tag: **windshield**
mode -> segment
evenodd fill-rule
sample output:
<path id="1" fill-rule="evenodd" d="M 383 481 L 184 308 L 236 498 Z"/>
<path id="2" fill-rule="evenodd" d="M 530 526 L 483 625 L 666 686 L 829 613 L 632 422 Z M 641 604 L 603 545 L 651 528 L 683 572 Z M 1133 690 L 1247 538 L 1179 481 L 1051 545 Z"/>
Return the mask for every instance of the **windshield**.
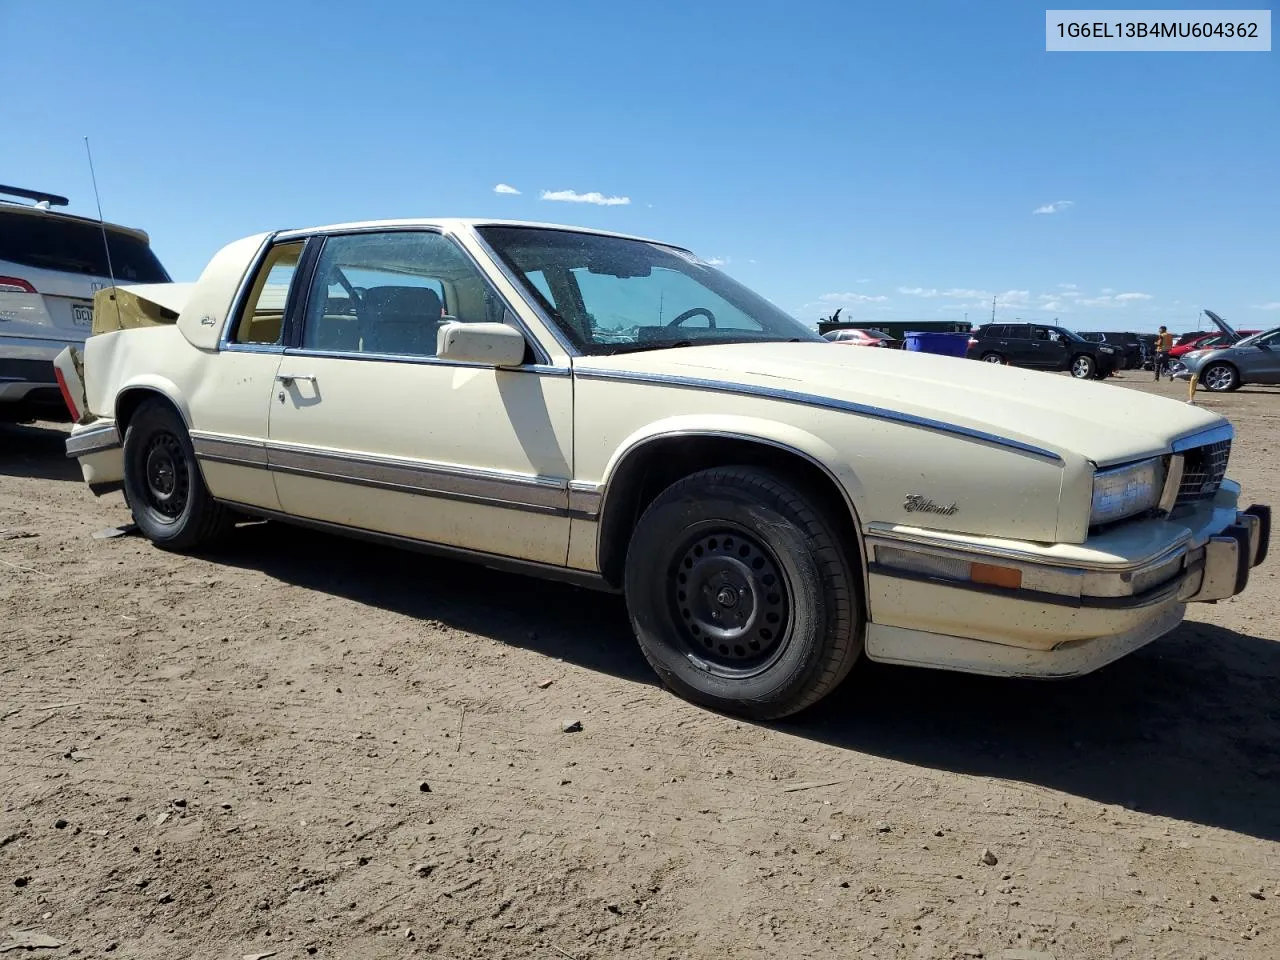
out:
<path id="1" fill-rule="evenodd" d="M 881 330 L 873 328 L 866 328 L 864 332 L 873 338 L 888 339 L 892 339 L 889 334 Z"/>
<path id="2" fill-rule="evenodd" d="M 536 227 L 493 226 L 478 228 L 481 235 L 573 344 L 585 354 L 596 355 L 713 343 L 823 340 L 818 334 L 743 286 L 687 252 L 651 242 Z"/>
<path id="3" fill-rule="evenodd" d="M 1062 334 L 1067 339 L 1074 342 L 1087 342 L 1079 335 L 1071 331 L 1064 328 L 1051 328 Z"/>

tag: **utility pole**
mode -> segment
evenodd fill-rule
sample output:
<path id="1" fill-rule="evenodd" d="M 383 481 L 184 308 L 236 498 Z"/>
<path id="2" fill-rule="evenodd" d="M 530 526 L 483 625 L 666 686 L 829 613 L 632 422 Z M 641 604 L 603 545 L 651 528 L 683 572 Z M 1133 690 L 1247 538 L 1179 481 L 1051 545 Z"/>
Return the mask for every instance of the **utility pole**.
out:
<path id="1" fill-rule="evenodd" d="M 992 317 L 992 321 L 994 324 L 996 317 L 996 307 L 997 297 L 993 296 Z"/>

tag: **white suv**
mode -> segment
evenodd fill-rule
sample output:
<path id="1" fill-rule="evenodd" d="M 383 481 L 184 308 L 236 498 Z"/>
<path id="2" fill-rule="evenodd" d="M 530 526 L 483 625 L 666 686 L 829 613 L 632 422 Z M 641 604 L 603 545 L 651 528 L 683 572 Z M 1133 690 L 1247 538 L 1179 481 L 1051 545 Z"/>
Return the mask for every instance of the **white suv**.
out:
<path id="1" fill-rule="evenodd" d="M 0 195 L 33 201 L 33 206 L 0 198 L 0 420 L 66 419 L 68 415 L 55 379 L 53 359 L 68 344 L 82 345 L 92 326 L 94 293 L 111 285 L 111 272 L 119 283 L 167 283 L 171 279 L 150 248 L 146 232 L 113 224 L 102 224 L 97 221 L 50 210 L 51 206 L 64 206 L 69 202 L 61 196 L 0 185 Z M 108 244 L 112 269 L 107 268 Z"/>

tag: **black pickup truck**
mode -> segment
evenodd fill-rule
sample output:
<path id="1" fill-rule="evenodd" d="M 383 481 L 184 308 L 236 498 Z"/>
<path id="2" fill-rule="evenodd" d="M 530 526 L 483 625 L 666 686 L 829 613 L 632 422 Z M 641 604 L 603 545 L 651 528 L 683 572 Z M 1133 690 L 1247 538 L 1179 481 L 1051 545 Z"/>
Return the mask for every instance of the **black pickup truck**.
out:
<path id="1" fill-rule="evenodd" d="M 991 323 L 976 328 L 971 335 L 967 356 L 972 359 L 1029 368 L 1056 371 L 1069 371 L 1078 379 L 1103 379 L 1114 371 L 1120 351 L 1110 344 L 1088 342 L 1075 333 L 1058 326 L 1030 323 Z"/>

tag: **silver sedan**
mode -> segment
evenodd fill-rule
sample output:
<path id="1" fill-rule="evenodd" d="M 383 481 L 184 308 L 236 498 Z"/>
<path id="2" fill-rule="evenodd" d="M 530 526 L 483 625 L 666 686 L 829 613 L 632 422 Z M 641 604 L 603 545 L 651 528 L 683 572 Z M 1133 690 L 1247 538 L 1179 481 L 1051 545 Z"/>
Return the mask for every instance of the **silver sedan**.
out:
<path id="1" fill-rule="evenodd" d="M 1185 380 L 1197 374 L 1201 386 L 1210 391 L 1225 392 L 1234 390 L 1245 384 L 1280 385 L 1280 327 L 1254 335 L 1229 346 L 1191 352 L 1182 357 L 1182 367 L 1175 374 Z"/>

